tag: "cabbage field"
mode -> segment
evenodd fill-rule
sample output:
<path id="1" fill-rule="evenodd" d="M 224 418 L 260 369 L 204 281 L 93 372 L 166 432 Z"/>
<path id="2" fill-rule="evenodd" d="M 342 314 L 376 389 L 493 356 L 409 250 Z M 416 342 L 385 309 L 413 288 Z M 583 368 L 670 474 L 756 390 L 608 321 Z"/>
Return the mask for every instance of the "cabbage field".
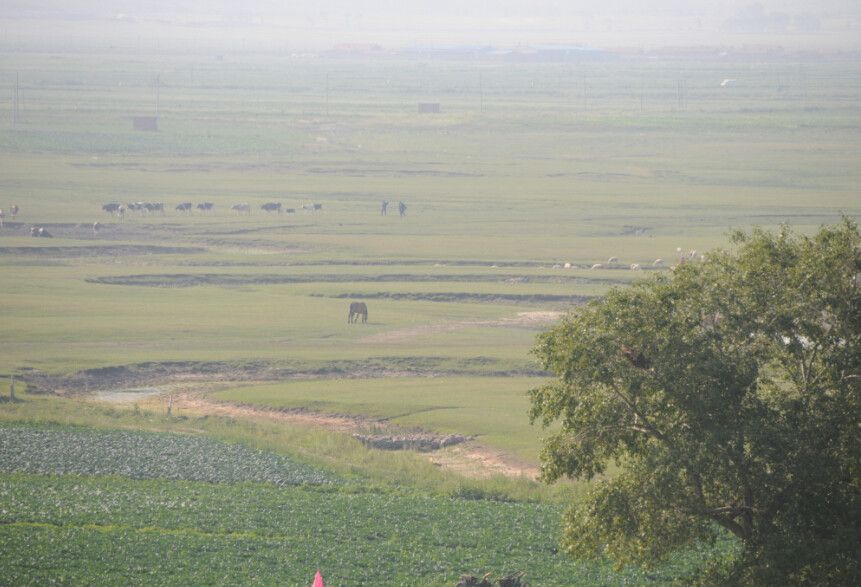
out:
<path id="1" fill-rule="evenodd" d="M 100 430 L 76 428 L 0 427 L 0 471 L 45 474 L 120 475 L 135 479 L 155 478 L 223 483 L 250 481 L 286 485 L 332 483 L 333 477 L 283 456 L 250 449 L 240 445 L 218 442 L 198 436 L 150 433 L 120 430 Z"/>
<path id="2" fill-rule="evenodd" d="M 165 434 L 61 428 L 0 427 L 0 514 L 0 565 L 5 585 L 74 584 L 123 585 L 258 584 L 298 585 L 307 583 L 319 567 L 332 585 L 453 585 L 461 572 L 525 572 L 534 585 L 657 585 L 691 576 L 709 553 L 689 551 L 655 570 L 625 569 L 575 561 L 558 550 L 562 505 L 430 495 L 407 489 L 375 488 L 355 482 L 334 482 L 332 477 L 277 456 L 209 440 Z M 183 465 L 160 467 L 158 463 L 167 459 Z M 86 463 L 86 454 L 93 454 L 93 464 Z"/>

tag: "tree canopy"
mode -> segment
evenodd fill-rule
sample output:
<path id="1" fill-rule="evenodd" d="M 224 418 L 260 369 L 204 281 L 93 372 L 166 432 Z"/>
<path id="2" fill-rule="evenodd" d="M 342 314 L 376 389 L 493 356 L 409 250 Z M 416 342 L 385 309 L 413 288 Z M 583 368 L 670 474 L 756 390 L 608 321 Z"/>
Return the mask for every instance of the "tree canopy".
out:
<path id="1" fill-rule="evenodd" d="M 577 556 L 608 557 L 620 562 L 657 560 L 681 546 L 730 532 L 743 543 L 743 555 L 731 569 L 733 581 L 758 584 L 861 584 L 861 361 L 861 238 L 856 223 L 846 219 L 809 237 L 783 229 L 776 233 L 760 230 L 732 234 L 733 251 L 714 251 L 704 261 L 681 264 L 672 272 L 642 280 L 570 313 L 556 326 L 540 336 L 534 352 L 555 377 L 551 383 L 530 391 L 532 421 L 561 424 L 543 445 L 542 472 L 548 482 L 564 476 L 593 480 L 587 495 L 567 513 L 565 546 Z"/>

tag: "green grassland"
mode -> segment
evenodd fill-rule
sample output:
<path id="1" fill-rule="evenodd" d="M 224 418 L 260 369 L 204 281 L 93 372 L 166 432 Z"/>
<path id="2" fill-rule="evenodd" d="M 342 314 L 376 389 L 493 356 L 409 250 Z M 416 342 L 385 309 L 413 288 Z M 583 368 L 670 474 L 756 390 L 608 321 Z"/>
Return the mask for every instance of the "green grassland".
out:
<path id="1" fill-rule="evenodd" d="M 96 368 L 152 362 L 266 362 L 299 372 L 339 361 L 385 365 L 432 364 L 423 374 L 458 376 L 519 375 L 537 370 L 527 351 L 543 325 L 504 323 L 521 312 L 560 310 L 635 278 L 629 263 L 676 262 L 676 248 L 704 250 L 724 245 L 729 228 L 786 222 L 803 231 L 859 210 L 857 62 L 797 58 L 645 59 L 633 57 L 565 63 L 454 62 L 390 57 L 376 61 L 324 58 L 149 56 L 20 53 L 6 58 L 0 84 L 11 84 L 13 69 L 21 80 L 20 119 L 13 125 L 9 105 L 0 106 L 0 206 L 21 205 L 21 215 L 0 231 L 3 314 L 0 373 L 39 371 L 61 375 Z M 165 215 L 109 217 L 99 210 L 103 202 L 164 201 Z M 132 132 L 130 116 L 154 113 L 158 75 L 160 132 Z M 346 325 L 348 299 L 366 298 L 371 308 L 368 325 Z M 215 213 L 182 215 L 172 208 L 181 201 L 214 201 Z M 267 215 L 258 208 L 268 200 L 301 210 L 295 215 Z M 525 384 L 500 387 L 500 401 L 522 401 Z M 429 99 L 442 102 L 442 115 L 418 115 L 415 104 Z M 54 240 L 27 237 L 29 224 L 45 224 Z M 254 208 L 252 216 L 235 216 L 228 207 L 247 200 Z M 615 269 L 584 270 L 613 256 L 621 258 Z M 323 203 L 320 214 L 302 213 L 303 203 Z M 409 204 L 403 220 L 393 210 L 398 199 Z M 392 200 L 392 214 L 379 216 L 379 202 Z M 719 87 L 726 77 L 740 80 L 733 87 Z"/>
<path id="2" fill-rule="evenodd" d="M 260 420 L 236 421 L 179 412 L 166 416 L 166 396 L 142 405 L 99 405 L 89 393 L 147 384 L 179 393 L 210 377 L 219 381 L 218 401 L 350 415 L 397 426 L 477 436 L 474 442 L 534 463 L 542 430 L 528 425 L 526 391 L 544 379 L 529 350 L 546 322 L 522 319 L 524 314 L 559 312 L 677 262 L 677 248 L 702 252 L 728 244 L 729 229 L 789 224 L 802 233 L 861 211 L 861 89 L 857 60 L 735 54 L 724 58 L 621 56 L 602 60 L 553 63 L 451 61 L 389 56 L 373 61 L 353 58 L 240 55 L 51 54 L 18 52 L 0 54 L 0 93 L 20 79 L 20 118 L 13 124 L 10 101 L 0 102 L 0 209 L 18 204 L 22 212 L 0 229 L 0 394 L 8 398 L 8 375 L 17 376 L 19 403 L 0 402 L 0 420 L 14 427 L 24 422 L 199 435 L 276 453 L 345 478 L 354 491 L 214 484 L 87 475 L 0 474 L 3 500 L 0 574 L 19 583 L 303 583 L 316 564 L 331 568 L 332 584 L 444 584 L 463 571 L 523 569 L 536 585 L 663 584 L 683 578 L 711 555 L 685 553 L 665 571 L 625 570 L 617 574 L 554 554 L 560 503 L 577 497 L 578 485 L 547 488 L 525 479 L 470 479 L 438 469 L 413 453 L 370 450 L 346 434 Z M 153 491 L 172 504 L 191 491 L 222 510 L 155 512 L 165 504 L 142 499 Z M 107 216 L 102 203 L 165 202 L 166 214 Z M 155 113 L 157 75 L 160 123 L 158 133 L 134 132 L 130 117 Z M 127 497 L 144 509 L 117 508 L 98 514 L 98 492 Z M 351 299 L 369 303 L 368 324 L 346 324 Z M 313 512 L 332 518 L 317 543 L 305 540 Z M 181 202 L 215 202 L 214 213 L 180 214 L 173 208 Z M 279 201 L 297 214 L 265 214 L 260 204 Z M 419 115 L 417 102 L 440 101 L 442 114 Z M 54 239 L 29 238 L 30 225 L 46 226 Z M 241 518 L 258 507 L 277 514 L 272 520 Z M 302 516 L 288 521 L 284 503 L 301 502 Z M 253 205 L 250 217 L 228 211 L 240 201 Z M 163 575 L 152 564 L 166 551 L 172 556 Z M 67 512 L 53 509 L 52 495 L 75 504 Z M 153 381 L 106 376 L 127 369 Z M 406 511 L 418 516 L 399 534 Z M 301 211 L 312 202 L 324 205 L 316 214 Z M 381 200 L 391 200 L 388 216 L 379 215 Z M 396 214 L 401 199 L 408 207 L 405 219 Z M 614 255 L 620 262 L 591 271 Z"/>
<path id="3" fill-rule="evenodd" d="M 540 430 L 530 426 L 524 415 L 529 407 L 523 390 L 539 383 L 534 379 L 513 377 L 455 378 L 432 378 L 345 379 L 332 381 L 320 380 L 288 382 L 222 391 L 212 394 L 216 399 L 255 404 L 277 409 L 301 409 L 339 414 L 366 416 L 406 427 L 424 427 L 443 432 L 475 435 L 484 443 L 510 451 L 525 459 L 535 460 L 539 450 Z"/>

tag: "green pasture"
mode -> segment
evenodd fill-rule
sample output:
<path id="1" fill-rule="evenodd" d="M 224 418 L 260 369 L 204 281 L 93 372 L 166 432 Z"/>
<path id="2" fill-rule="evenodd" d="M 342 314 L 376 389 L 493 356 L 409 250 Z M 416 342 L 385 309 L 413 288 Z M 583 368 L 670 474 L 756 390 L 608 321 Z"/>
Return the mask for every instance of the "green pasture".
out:
<path id="1" fill-rule="evenodd" d="M 514 377 L 454 378 L 449 377 L 429 378 L 398 377 L 386 379 L 358 379 L 294 381 L 220 391 L 212 395 L 217 399 L 280 409 L 298 409 L 366 417 L 408 428 L 415 427 L 447 433 L 475 435 L 480 443 L 511 452 L 531 461 L 537 460 L 541 428 L 530 426 L 527 418 L 528 404 L 525 390 L 539 384 L 540 380 Z"/>
<path id="2" fill-rule="evenodd" d="M 322 382 L 283 382 L 234 393 L 278 392 L 300 407 L 384 416 L 398 413 L 391 397 L 407 403 L 403 415 L 423 406 L 456 406 L 402 417 L 398 424 L 477 434 L 481 440 L 533 459 L 538 432 L 526 424 L 524 392 L 539 380 L 529 350 L 545 323 L 512 323 L 523 312 L 565 311 L 578 301 L 643 276 L 626 268 L 663 258 L 666 272 L 682 252 L 725 246 L 730 229 L 788 223 L 801 232 L 861 212 L 859 146 L 861 84 L 853 58 L 824 61 L 809 56 L 643 59 L 631 56 L 555 63 L 462 62 L 395 57 L 373 60 L 252 55 L 100 55 L 21 52 L 3 54 L 0 89 L 20 79 L 20 118 L 13 124 L 9 101 L 0 102 L 0 208 L 18 204 L 22 212 L 0 229 L 0 374 L 26 377 L 34 369 L 60 377 L 107 366 L 188 362 L 191 376 L 198 365 L 266 364 L 290 374 L 314 373 Z M 104 203 L 164 202 L 166 214 L 111 217 L 100 210 Z M 155 113 L 155 77 L 159 79 L 159 132 L 134 132 L 130 117 Z M 345 323 L 351 299 L 368 301 L 368 324 Z M 214 202 L 214 213 L 179 214 L 174 206 L 182 202 Z M 436 375 L 436 379 L 369 380 L 375 374 Z M 439 100 L 441 115 L 419 115 L 416 103 Z M 259 206 L 273 200 L 297 214 L 265 214 Z M 56 238 L 30 239 L 29 225 L 44 225 Z M 250 217 L 229 212 L 240 201 L 253 205 Z M 301 209 L 310 202 L 324 205 L 316 215 Z M 586 268 L 618 256 L 615 267 Z M 380 216 L 380 201 L 390 200 L 389 215 Z M 396 214 L 400 200 L 408 205 L 405 219 Z M 495 411 L 481 414 L 480 397 Z M 719 87 L 726 78 L 739 80 L 733 87 Z"/>
<path id="3" fill-rule="evenodd" d="M 21 264 L 20 255 L 5 271 L 15 277 L 5 281 L 3 352 L 0 372 L 31 367 L 53 372 L 69 372 L 93 367 L 149 361 L 266 359 L 286 362 L 355 359 L 383 354 L 395 356 L 423 355 L 462 358 L 474 356 L 495 356 L 521 364 L 527 359 L 523 352 L 538 331 L 534 328 L 486 325 L 469 340 L 453 345 L 421 335 L 411 336 L 408 345 L 367 342 L 368 337 L 411 327 L 494 321 L 536 309 L 534 305 L 447 303 L 417 300 L 369 299 L 370 319 L 367 324 L 347 325 L 348 300 L 334 297 L 345 293 L 394 292 L 421 294 L 439 292 L 495 293 L 500 291 L 510 294 L 563 293 L 558 284 L 549 283 L 526 287 L 492 281 L 477 285 L 467 281 L 435 282 L 427 269 L 419 269 L 419 275 L 432 280 L 416 282 L 351 282 L 350 274 L 338 266 L 325 274 L 336 281 L 314 283 L 317 276 L 285 267 L 265 268 L 265 277 L 301 277 L 310 283 L 254 284 L 256 268 L 218 268 L 217 276 L 226 277 L 239 274 L 250 282 L 231 286 L 158 287 L 93 284 L 85 280 L 157 269 L 170 272 L 158 275 L 189 275 L 211 271 L 207 268 L 175 267 L 167 256 L 148 256 L 143 264 L 140 258 L 107 259 L 103 265 L 92 265 L 90 261 L 47 266 Z M 409 281 L 416 268 L 408 268 L 409 273 L 390 273 Z M 513 352 L 505 340 L 513 336 L 520 342 Z M 593 293 L 599 285 L 588 284 L 587 293 Z M 492 342 L 502 334 L 502 345 Z"/>

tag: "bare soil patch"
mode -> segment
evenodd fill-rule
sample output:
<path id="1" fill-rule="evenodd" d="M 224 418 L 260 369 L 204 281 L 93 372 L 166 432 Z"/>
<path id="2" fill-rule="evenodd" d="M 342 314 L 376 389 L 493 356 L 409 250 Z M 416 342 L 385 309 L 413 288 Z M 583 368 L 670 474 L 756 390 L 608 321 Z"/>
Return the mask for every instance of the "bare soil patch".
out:
<path id="1" fill-rule="evenodd" d="M 507 477 L 522 477 L 537 481 L 540 474 L 540 467 L 499 451 L 471 443 L 464 444 L 427 454 L 428 459 L 440 468 L 473 478 L 488 478 L 499 475 Z"/>
<path id="2" fill-rule="evenodd" d="M 164 391 L 156 387 L 143 387 L 141 388 L 119 389 L 115 390 L 99 391 L 95 393 L 95 400 L 117 403 L 129 403 L 138 402 L 154 396 L 160 395 Z"/>

